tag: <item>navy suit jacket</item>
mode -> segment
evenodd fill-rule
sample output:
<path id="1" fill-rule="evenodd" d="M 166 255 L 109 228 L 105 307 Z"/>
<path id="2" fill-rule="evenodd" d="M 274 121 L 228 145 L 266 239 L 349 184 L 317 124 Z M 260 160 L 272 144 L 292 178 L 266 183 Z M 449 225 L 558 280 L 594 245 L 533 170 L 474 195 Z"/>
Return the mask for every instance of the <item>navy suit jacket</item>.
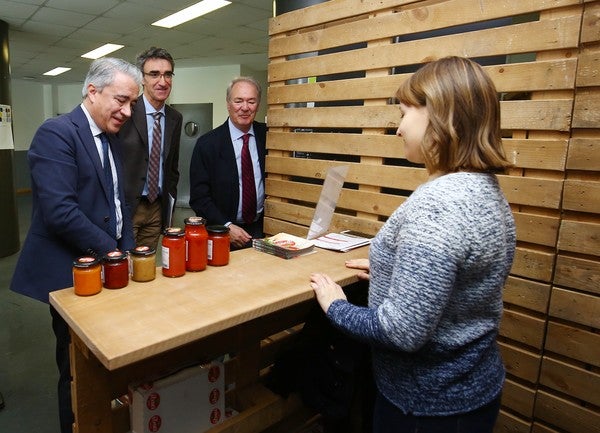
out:
<path id="1" fill-rule="evenodd" d="M 144 103 L 141 98 L 133 109 L 132 116 L 123 126 L 118 134 L 121 143 L 119 149 L 124 167 L 124 178 L 125 200 L 133 214 L 139 202 L 146 182 L 149 159 L 149 148 L 147 126 L 147 117 Z M 165 124 L 163 156 L 163 181 L 161 187 L 161 213 L 163 227 L 170 219 L 173 209 L 170 205 L 169 194 L 173 199 L 173 204 L 177 200 L 177 186 L 179 178 L 178 162 L 179 158 L 180 141 L 182 126 L 182 114 L 165 104 Z"/>
<path id="2" fill-rule="evenodd" d="M 228 222 L 236 223 L 239 200 L 239 178 L 233 145 L 227 120 L 223 124 L 200 137 L 195 145 L 190 165 L 190 205 L 197 215 L 207 219 L 207 224 L 224 224 Z M 265 173 L 266 138 L 266 124 L 254 121 L 253 128 L 258 152 L 262 178 L 264 179 Z"/>
<path id="3" fill-rule="evenodd" d="M 11 281 L 11 290 L 48 303 L 48 294 L 52 291 L 73 286 L 72 263 L 76 257 L 88 254 L 103 255 L 117 248 L 127 250 L 134 247 L 133 233 L 130 212 L 125 204 L 122 182 L 118 181 L 123 219 L 122 236 L 118 241 L 109 235 L 110 212 L 109 193 L 99 155 L 86 116 L 79 105 L 72 112 L 46 121 L 36 132 L 28 152 L 28 158 L 32 181 L 32 213 L 31 224 Z M 121 179 L 122 166 L 117 152 L 113 151 L 118 179 Z M 119 145 L 116 136 L 108 134 L 112 149 Z"/>

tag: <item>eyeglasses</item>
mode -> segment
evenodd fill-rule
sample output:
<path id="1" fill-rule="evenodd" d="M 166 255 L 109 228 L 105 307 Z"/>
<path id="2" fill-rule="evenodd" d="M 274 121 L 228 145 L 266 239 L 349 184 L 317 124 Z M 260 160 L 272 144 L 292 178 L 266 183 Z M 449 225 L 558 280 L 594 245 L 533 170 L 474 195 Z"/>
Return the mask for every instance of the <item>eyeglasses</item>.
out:
<path id="1" fill-rule="evenodd" d="M 171 81 L 174 75 L 175 75 L 173 72 L 169 71 L 162 73 L 161 73 L 157 71 L 153 71 L 149 72 L 143 72 L 143 74 L 149 77 L 154 80 L 158 80 L 162 77 L 166 81 Z"/>

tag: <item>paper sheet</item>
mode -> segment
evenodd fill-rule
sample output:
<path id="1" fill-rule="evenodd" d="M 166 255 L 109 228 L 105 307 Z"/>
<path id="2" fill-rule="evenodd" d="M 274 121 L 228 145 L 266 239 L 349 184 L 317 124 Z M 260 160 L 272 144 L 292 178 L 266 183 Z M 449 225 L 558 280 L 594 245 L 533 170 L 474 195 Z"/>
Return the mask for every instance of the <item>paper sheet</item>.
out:
<path id="1" fill-rule="evenodd" d="M 328 171 L 324 182 L 319 200 L 317 204 L 311 225 L 308 234 L 307 239 L 312 240 L 326 233 L 329 229 L 332 217 L 337 204 L 342 187 L 350 166 L 343 166 L 331 167 Z"/>

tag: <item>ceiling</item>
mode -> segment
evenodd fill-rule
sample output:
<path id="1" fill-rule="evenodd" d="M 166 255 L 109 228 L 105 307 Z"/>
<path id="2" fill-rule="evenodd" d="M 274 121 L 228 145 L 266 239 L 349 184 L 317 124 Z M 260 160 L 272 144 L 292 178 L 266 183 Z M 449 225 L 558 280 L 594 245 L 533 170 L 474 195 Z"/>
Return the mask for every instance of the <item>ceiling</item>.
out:
<path id="1" fill-rule="evenodd" d="M 167 49 L 175 59 L 176 67 L 213 66 L 231 64 L 241 64 L 257 71 L 267 70 L 268 19 L 273 16 L 273 0 L 232 0 L 231 4 L 204 16 L 170 29 L 164 29 L 150 24 L 198 1 L 194 0 L 0 0 L 0 18 L 9 24 L 9 41 L 11 78 L 54 84 L 81 83 L 92 61 L 79 56 L 106 43 L 121 44 L 125 47 L 108 55 L 134 62 L 137 54 L 153 45 Z M 54 77 L 42 76 L 44 72 L 60 66 L 71 67 L 70 71 Z"/>

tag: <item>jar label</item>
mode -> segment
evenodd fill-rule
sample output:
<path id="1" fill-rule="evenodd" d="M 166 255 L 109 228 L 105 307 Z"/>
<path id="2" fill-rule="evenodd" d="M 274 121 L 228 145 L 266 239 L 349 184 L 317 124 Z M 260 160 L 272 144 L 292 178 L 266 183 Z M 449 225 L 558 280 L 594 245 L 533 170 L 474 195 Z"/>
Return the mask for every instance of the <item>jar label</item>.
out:
<path id="1" fill-rule="evenodd" d="M 213 241 L 210 239 L 208 239 L 207 244 L 207 256 L 208 260 L 212 260 L 213 258 Z"/>
<path id="2" fill-rule="evenodd" d="M 169 248 L 164 246 L 162 246 L 162 267 L 166 269 L 169 269 L 169 261 L 170 263 L 169 256 Z"/>

